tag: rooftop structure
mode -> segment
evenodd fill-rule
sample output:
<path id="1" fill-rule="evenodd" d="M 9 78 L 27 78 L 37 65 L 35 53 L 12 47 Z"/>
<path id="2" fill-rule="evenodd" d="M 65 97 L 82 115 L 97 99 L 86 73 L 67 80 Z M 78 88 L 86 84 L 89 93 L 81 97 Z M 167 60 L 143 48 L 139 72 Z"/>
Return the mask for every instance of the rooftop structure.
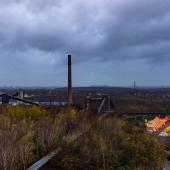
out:
<path id="1" fill-rule="evenodd" d="M 155 135 L 159 136 L 168 137 L 166 136 L 170 137 L 170 118 L 166 117 L 165 118 L 161 118 L 157 116 L 154 119 L 146 123 L 147 128 L 148 132 L 150 132 Z"/>
<path id="2" fill-rule="evenodd" d="M 157 116 L 155 118 L 147 123 L 146 124 L 146 125 L 148 128 L 154 130 L 152 131 L 157 131 L 163 127 L 163 125 L 164 127 L 166 123 L 170 121 L 170 119 L 168 118 L 161 118 Z"/>

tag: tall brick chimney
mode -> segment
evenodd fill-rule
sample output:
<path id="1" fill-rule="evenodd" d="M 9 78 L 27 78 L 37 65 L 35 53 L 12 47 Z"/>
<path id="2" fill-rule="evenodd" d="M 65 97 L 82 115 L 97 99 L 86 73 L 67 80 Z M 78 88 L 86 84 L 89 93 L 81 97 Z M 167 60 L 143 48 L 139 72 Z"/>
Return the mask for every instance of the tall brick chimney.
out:
<path id="1" fill-rule="evenodd" d="M 68 55 L 68 106 L 70 107 L 72 104 L 72 67 L 71 64 L 72 66 L 71 56 L 72 55 Z"/>

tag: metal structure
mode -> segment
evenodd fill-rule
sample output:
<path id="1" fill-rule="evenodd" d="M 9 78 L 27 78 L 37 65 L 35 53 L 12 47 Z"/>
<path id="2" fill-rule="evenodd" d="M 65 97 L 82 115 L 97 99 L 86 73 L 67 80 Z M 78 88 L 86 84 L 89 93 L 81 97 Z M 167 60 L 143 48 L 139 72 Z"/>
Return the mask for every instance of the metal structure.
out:
<path id="1" fill-rule="evenodd" d="M 2 99 L 2 104 L 9 104 L 10 99 L 15 100 L 19 102 L 20 102 L 33 105 L 38 105 L 38 104 L 31 101 L 26 100 L 18 97 L 15 96 L 17 95 L 11 95 L 4 93 L 2 94 L 0 94 L 0 96 Z"/>
<path id="2" fill-rule="evenodd" d="M 101 96 L 99 97 L 94 98 L 88 97 L 86 99 L 86 109 L 91 110 L 97 111 L 98 114 L 105 112 L 107 112 L 113 110 L 114 106 L 113 102 L 112 101 L 110 96 Z"/>
<path id="3" fill-rule="evenodd" d="M 48 160 L 52 160 L 51 159 L 62 151 L 62 149 L 63 148 L 59 147 L 53 151 L 39 160 L 33 164 L 33 165 L 26 169 L 29 170 L 38 170 L 44 166 L 44 165 L 50 161 Z"/>

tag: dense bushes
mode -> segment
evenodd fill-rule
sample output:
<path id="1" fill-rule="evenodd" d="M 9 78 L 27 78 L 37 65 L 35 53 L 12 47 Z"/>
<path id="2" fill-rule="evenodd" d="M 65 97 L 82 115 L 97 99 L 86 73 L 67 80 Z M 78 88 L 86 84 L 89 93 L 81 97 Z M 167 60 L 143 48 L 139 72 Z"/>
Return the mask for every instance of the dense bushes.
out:
<path id="1" fill-rule="evenodd" d="M 4 111 L 4 114 L 10 118 L 11 119 L 30 119 L 28 118 L 33 119 L 35 119 L 41 117 L 39 116 L 44 116 L 46 113 L 44 109 L 38 106 L 32 105 L 34 106 L 14 106 L 8 105 Z"/>
<path id="2" fill-rule="evenodd" d="M 69 132 L 76 131 L 79 127 L 78 120 L 79 122 L 81 117 L 77 116 L 77 111 L 73 109 L 68 110 L 64 108 L 60 110 L 58 114 L 54 116 L 54 115 L 50 113 L 45 109 L 41 107 L 33 106 L 7 106 L 3 111 L 3 112 L 0 116 L 0 170 L 14 170 L 25 169 L 30 164 L 51 150 L 66 143 L 69 138 Z M 78 115 L 85 115 L 84 113 Z"/>
<path id="3" fill-rule="evenodd" d="M 51 169 L 70 170 L 131 170 L 162 170 L 162 162 L 164 158 L 163 151 L 163 146 L 161 142 L 145 133 L 144 130 L 119 119 L 107 118 L 95 124 L 95 126 L 80 140 L 79 140 L 69 149 L 62 155 L 57 158 L 51 165 Z"/>
<path id="4" fill-rule="evenodd" d="M 83 110 L 77 111 L 74 109 L 69 109 L 61 108 L 56 115 L 50 113 L 45 108 L 34 106 L 8 106 L 4 110 L 0 117 L 0 170 L 23 170 L 42 156 L 58 146 L 63 146 L 67 149 L 57 158 L 52 163 L 48 169 L 73 170 L 143 170 L 160 170 L 161 168 L 163 157 L 163 146 L 157 139 L 145 133 L 145 130 L 136 125 L 133 125 L 120 119 L 117 119 L 109 115 L 98 120 L 90 113 Z M 75 136 L 89 129 L 90 126 L 92 128 L 78 140 L 76 142 L 72 142 Z"/>

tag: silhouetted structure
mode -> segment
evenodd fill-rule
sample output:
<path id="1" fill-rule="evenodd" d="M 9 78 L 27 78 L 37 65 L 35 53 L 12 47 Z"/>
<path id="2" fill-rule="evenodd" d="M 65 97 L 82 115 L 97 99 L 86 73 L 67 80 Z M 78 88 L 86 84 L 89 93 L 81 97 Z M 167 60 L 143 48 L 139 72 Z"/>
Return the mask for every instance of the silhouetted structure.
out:
<path id="1" fill-rule="evenodd" d="M 136 96 L 137 95 L 136 82 L 134 79 L 134 95 Z"/>
<path id="2" fill-rule="evenodd" d="M 110 96 L 103 96 L 94 98 L 87 97 L 86 100 L 86 109 L 91 110 L 97 111 L 98 114 L 105 112 L 106 112 L 110 111 L 114 109 L 114 105 L 112 101 L 111 100 Z"/>
<path id="3" fill-rule="evenodd" d="M 2 104 L 9 104 L 10 99 L 25 103 L 33 105 L 38 105 L 38 104 L 27 100 L 16 97 L 14 96 L 16 95 L 11 95 L 4 93 L 5 94 L 1 94 L 0 96 L 2 99 Z"/>
<path id="4" fill-rule="evenodd" d="M 71 64 L 72 66 L 71 56 L 72 55 L 68 55 L 68 106 L 70 107 L 72 104 L 72 67 Z"/>
<path id="5" fill-rule="evenodd" d="M 136 81 L 134 79 L 134 89 L 136 92 Z"/>
<path id="6" fill-rule="evenodd" d="M 20 99 L 24 99 L 24 92 L 22 91 L 18 91 L 20 92 L 16 92 L 13 96 L 19 98 Z M 18 104 L 22 104 L 23 102 L 18 100 L 17 103 Z"/>

